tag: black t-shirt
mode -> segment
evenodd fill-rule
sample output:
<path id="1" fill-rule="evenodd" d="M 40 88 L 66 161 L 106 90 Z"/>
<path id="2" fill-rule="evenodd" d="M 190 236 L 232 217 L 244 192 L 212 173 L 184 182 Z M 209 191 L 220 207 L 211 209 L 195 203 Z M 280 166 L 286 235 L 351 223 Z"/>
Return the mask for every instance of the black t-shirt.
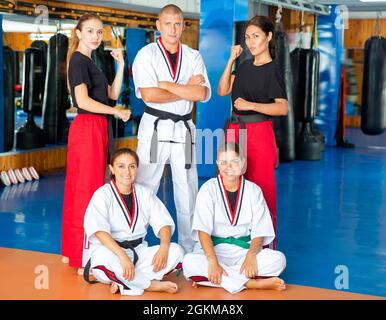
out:
<path id="1" fill-rule="evenodd" d="M 132 203 L 132 195 L 131 193 L 129 194 L 122 194 L 123 200 L 124 198 L 125 203 L 131 214 L 133 213 L 132 210 L 133 206 Z"/>
<path id="2" fill-rule="evenodd" d="M 108 97 L 108 82 L 104 74 L 100 71 L 92 60 L 88 57 L 77 51 L 75 51 L 72 56 L 69 65 L 68 76 L 69 74 L 69 82 L 71 91 L 71 95 L 74 107 L 78 108 L 78 114 L 89 114 L 92 113 L 82 109 L 78 106 L 75 96 L 74 89 L 77 85 L 79 85 L 83 83 L 87 85 L 89 97 L 101 103 L 108 105 L 109 100 Z"/>
<path id="3" fill-rule="evenodd" d="M 175 69 L 177 56 L 177 52 L 173 54 L 168 51 L 167 52 L 168 55 L 173 68 L 174 69 Z"/>
<path id="4" fill-rule="evenodd" d="M 234 73 L 235 77 L 232 89 L 232 110 L 238 114 L 257 114 L 253 111 L 239 111 L 233 107 L 236 99 L 240 97 L 250 102 L 261 103 L 273 103 L 275 98 L 280 98 L 287 99 L 284 82 L 280 71 L 274 60 L 268 63 L 260 66 L 256 66 L 252 63 L 255 61 L 251 59 L 243 62 Z"/>
<path id="5" fill-rule="evenodd" d="M 236 203 L 238 191 L 233 192 L 229 191 L 227 191 L 228 198 L 230 203 L 231 208 L 234 212 Z"/>

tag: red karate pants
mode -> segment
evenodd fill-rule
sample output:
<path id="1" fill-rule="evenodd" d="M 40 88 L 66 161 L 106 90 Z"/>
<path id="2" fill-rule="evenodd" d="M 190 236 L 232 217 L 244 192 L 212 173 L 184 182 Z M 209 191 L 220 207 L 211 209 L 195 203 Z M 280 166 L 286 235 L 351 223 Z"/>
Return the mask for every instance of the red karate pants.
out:
<path id="1" fill-rule="evenodd" d="M 272 120 L 254 123 L 246 123 L 245 126 L 247 131 L 246 138 L 246 150 L 243 150 L 247 157 L 247 164 L 245 177 L 249 180 L 257 184 L 262 190 L 266 202 L 271 214 L 275 232 L 276 234 L 276 198 L 275 167 L 277 160 L 277 152 Z M 230 123 L 228 127 L 227 136 L 227 141 L 239 141 L 239 124 L 234 124 Z M 276 237 L 273 243 L 273 248 L 276 249 Z"/>
<path id="2" fill-rule="evenodd" d="M 71 124 L 69 133 L 65 183 L 62 225 L 62 255 L 69 258 L 69 265 L 78 268 L 82 267 L 82 255 L 85 236 L 83 225 L 85 211 L 94 192 L 105 183 L 105 174 L 108 152 L 108 122 L 105 116 L 89 114 L 78 114 Z"/>

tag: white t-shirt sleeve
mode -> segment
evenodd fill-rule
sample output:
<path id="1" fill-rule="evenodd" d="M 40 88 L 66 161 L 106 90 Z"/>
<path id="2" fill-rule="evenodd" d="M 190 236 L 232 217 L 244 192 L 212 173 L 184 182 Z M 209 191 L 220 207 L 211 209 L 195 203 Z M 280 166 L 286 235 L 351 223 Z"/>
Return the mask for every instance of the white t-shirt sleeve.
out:
<path id="1" fill-rule="evenodd" d="M 252 207 L 254 210 L 252 214 L 251 235 L 251 239 L 258 237 L 262 237 L 264 238 L 263 242 L 263 246 L 270 244 L 275 238 L 275 234 L 271 217 L 270 212 L 267 205 L 261 190 L 258 186 L 254 184 L 253 186 L 253 202 Z"/>
<path id="2" fill-rule="evenodd" d="M 101 187 L 94 193 L 86 210 L 84 221 L 84 228 L 88 239 L 90 239 L 96 232 L 101 231 L 111 234 L 111 228 L 108 217 L 111 204 L 111 200 L 108 199 L 108 195 L 104 192 L 104 187 Z"/>
<path id="3" fill-rule="evenodd" d="M 202 231 L 210 235 L 213 233 L 214 223 L 214 206 L 215 208 L 214 202 L 212 196 L 210 192 L 210 188 L 204 184 L 201 188 L 197 195 L 195 209 L 193 218 L 192 229 L 192 236 L 195 241 L 199 241 L 198 231 Z"/>
<path id="4" fill-rule="evenodd" d="M 200 53 L 197 53 L 197 55 L 194 62 L 194 69 L 193 74 L 196 75 L 200 74 L 204 76 L 205 80 L 205 82 L 202 86 L 206 86 L 208 90 L 206 99 L 203 101 L 200 102 L 206 102 L 210 100 L 211 96 L 211 88 L 207 73 L 207 71 L 202 57 Z"/>
<path id="5" fill-rule="evenodd" d="M 140 88 L 145 88 L 158 87 L 158 78 L 156 72 L 153 67 L 153 64 L 151 60 L 151 51 L 146 47 L 140 50 L 137 54 L 134 60 L 132 68 L 133 78 L 135 89 L 135 93 L 137 98 L 141 99 Z"/>
<path id="6" fill-rule="evenodd" d="M 173 219 L 165 206 L 158 197 L 149 191 L 149 202 L 147 208 L 149 215 L 149 223 L 152 228 L 154 233 L 156 237 L 160 238 L 159 231 L 165 226 L 171 226 L 171 236 L 174 232 L 175 226 Z"/>

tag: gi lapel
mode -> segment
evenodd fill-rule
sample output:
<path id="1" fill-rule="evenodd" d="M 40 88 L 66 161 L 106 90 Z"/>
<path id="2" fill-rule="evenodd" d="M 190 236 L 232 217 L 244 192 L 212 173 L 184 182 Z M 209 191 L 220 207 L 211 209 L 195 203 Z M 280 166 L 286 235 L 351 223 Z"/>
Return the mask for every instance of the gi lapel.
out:
<path id="1" fill-rule="evenodd" d="M 217 181 L 220 189 L 224 207 L 228 218 L 231 225 L 236 226 L 239 218 L 239 217 L 242 205 L 243 196 L 244 192 L 245 180 L 243 176 L 240 177 L 238 190 L 235 207 L 234 210 L 232 210 L 227 192 L 225 188 L 224 184 L 220 175 L 217 176 Z"/>
<path id="2" fill-rule="evenodd" d="M 133 233 L 138 219 L 138 202 L 136 194 L 134 184 L 133 186 L 131 195 L 132 197 L 132 204 L 133 208 L 131 213 L 125 202 L 114 180 L 111 180 L 110 185 L 111 187 L 116 200 L 118 203 L 130 228 Z"/>
<path id="3" fill-rule="evenodd" d="M 178 44 L 178 48 L 176 61 L 175 68 L 173 68 L 173 66 L 170 60 L 169 55 L 167 51 L 162 42 L 162 41 L 161 37 L 158 37 L 156 41 L 157 44 L 163 56 L 165 62 L 168 68 L 168 70 L 172 79 L 175 83 L 178 81 L 181 69 L 182 61 L 182 48 L 180 43 Z"/>

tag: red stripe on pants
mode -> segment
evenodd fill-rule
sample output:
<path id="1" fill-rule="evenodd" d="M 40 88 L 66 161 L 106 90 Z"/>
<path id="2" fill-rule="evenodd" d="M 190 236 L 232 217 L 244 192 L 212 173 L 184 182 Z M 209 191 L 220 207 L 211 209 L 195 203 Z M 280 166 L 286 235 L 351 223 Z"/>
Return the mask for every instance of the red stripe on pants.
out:
<path id="1" fill-rule="evenodd" d="M 272 121 L 263 121 L 265 122 L 251 123 L 246 123 L 247 137 L 246 150 L 243 151 L 247 153 L 247 165 L 245 177 L 249 180 L 257 184 L 262 190 L 266 202 L 271 214 L 275 232 L 276 234 L 276 193 L 275 172 L 274 172 L 277 159 L 277 153 L 275 137 L 273 129 Z M 227 141 L 239 140 L 239 124 L 234 124 L 230 123 L 227 134 Z M 276 240 L 273 241 L 274 249 L 276 249 Z M 233 129 L 234 133 L 230 130 Z"/>
<path id="2" fill-rule="evenodd" d="M 64 197 L 62 225 L 62 255 L 69 258 L 69 265 L 73 267 L 82 267 L 82 256 L 84 237 L 84 232 L 83 223 L 85 211 L 94 192 L 105 183 L 105 173 L 108 151 L 108 123 L 105 116 L 97 115 L 80 114 L 76 116 L 71 124 L 69 133 Z"/>

